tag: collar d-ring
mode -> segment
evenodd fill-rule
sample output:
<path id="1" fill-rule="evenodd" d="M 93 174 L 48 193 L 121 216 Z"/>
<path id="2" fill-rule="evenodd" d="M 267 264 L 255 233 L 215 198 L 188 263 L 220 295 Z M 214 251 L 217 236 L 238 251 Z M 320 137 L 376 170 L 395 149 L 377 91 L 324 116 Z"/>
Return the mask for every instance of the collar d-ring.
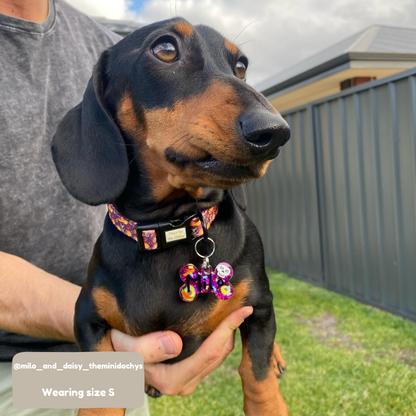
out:
<path id="1" fill-rule="evenodd" d="M 195 244 L 195 251 L 198 256 L 202 258 L 208 258 L 212 256 L 214 254 L 215 250 L 215 244 L 214 240 L 208 237 L 206 240 L 202 237 L 200 239 L 199 238 Z M 212 244 L 212 250 L 210 254 L 206 255 L 202 255 L 198 250 L 198 245 L 202 240 L 206 241 L 210 241 Z"/>

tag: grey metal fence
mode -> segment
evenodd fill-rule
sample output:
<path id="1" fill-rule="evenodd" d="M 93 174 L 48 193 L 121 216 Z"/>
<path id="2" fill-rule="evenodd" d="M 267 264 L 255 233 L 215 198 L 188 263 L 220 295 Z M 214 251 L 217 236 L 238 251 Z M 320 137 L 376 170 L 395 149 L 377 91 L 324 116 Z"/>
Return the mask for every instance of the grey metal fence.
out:
<path id="1" fill-rule="evenodd" d="M 282 154 L 271 165 L 265 178 L 247 186 L 250 216 L 258 227 L 264 242 L 267 265 L 307 281 L 350 296 L 362 301 L 416 320 L 416 68 L 393 76 L 360 86 L 283 113 L 292 130 L 292 138 L 282 150 Z"/>

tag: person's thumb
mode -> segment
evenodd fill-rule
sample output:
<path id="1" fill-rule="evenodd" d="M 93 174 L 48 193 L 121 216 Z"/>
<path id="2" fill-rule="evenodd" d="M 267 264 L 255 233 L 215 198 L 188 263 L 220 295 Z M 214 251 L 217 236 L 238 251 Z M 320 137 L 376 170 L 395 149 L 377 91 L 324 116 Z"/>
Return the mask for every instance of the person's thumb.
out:
<path id="1" fill-rule="evenodd" d="M 178 356 L 182 349 L 182 340 L 180 336 L 174 332 L 170 331 L 162 331 L 151 333 L 138 337 L 134 337 L 114 329 L 111 329 L 111 340 L 115 351 L 136 352 L 143 355 L 144 363 L 156 363 Z"/>

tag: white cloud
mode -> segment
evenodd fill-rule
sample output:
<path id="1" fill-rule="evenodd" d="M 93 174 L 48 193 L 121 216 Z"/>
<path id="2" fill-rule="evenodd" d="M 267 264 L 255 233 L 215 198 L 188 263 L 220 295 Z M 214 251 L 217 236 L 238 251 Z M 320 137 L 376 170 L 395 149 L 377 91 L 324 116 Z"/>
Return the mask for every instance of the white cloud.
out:
<path id="1" fill-rule="evenodd" d="M 202 23 L 212 26 L 232 40 L 250 22 L 259 19 L 244 30 L 237 40 L 250 59 L 249 82 L 255 83 L 292 65 L 298 61 L 335 43 L 374 23 L 410 27 L 415 26 L 416 1 L 408 0 L 294 0 L 176 0 L 176 12 L 194 24 Z M 171 12 L 175 15 L 174 0 L 149 0 L 139 14 L 139 20 L 144 23 L 170 18 Z"/>
<path id="2" fill-rule="evenodd" d="M 236 41 L 250 58 L 248 81 L 253 84 L 294 64 L 300 60 L 333 44 L 372 24 L 382 24 L 406 27 L 415 27 L 416 0 L 234 0 L 176 0 L 176 10 L 178 15 L 182 16 L 194 24 L 202 23 L 210 25 L 232 40 L 249 23 L 259 19 L 246 28 Z M 76 7 L 90 15 L 101 16 L 114 19 L 127 18 L 135 18 L 145 24 L 168 18 L 175 14 L 175 0 L 148 0 L 141 11 L 128 11 L 129 0 L 68 0 Z"/>
<path id="3" fill-rule="evenodd" d="M 109 19 L 125 19 L 130 16 L 129 10 L 130 2 L 127 0 L 67 0 L 70 4 L 79 10 L 91 16 L 105 17 Z"/>

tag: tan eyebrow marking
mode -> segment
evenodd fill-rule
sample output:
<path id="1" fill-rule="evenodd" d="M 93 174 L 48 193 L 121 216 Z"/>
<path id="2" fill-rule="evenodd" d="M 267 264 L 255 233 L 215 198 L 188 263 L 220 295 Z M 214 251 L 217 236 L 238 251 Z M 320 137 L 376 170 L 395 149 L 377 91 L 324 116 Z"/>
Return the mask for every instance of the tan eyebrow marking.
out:
<path id="1" fill-rule="evenodd" d="M 178 22 L 174 24 L 174 28 L 177 32 L 185 37 L 191 37 L 193 33 L 193 28 L 188 24 L 184 22 Z"/>
<path id="2" fill-rule="evenodd" d="M 225 40 L 225 46 L 227 50 L 233 54 L 237 54 L 238 50 L 238 47 L 234 44 L 228 40 L 226 38 Z"/>

